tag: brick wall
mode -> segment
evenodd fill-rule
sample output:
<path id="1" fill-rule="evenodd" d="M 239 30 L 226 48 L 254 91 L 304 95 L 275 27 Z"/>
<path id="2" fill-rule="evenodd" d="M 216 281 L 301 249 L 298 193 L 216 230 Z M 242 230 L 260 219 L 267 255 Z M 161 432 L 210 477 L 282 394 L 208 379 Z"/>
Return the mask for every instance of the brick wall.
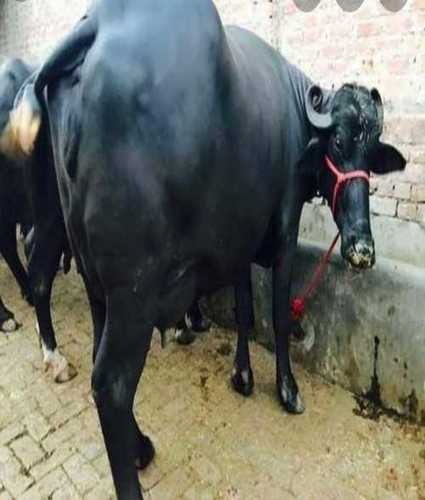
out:
<path id="1" fill-rule="evenodd" d="M 425 0 L 410 0 L 399 13 L 393 14 L 384 9 L 378 0 L 366 0 L 361 8 L 355 13 L 346 13 L 341 10 L 335 0 L 322 0 L 319 6 L 311 13 L 305 13 L 298 10 L 290 0 L 279 2 L 280 32 L 280 50 L 292 61 L 301 67 L 313 78 L 323 85 L 340 84 L 345 81 L 352 81 L 378 87 L 384 100 L 385 110 L 385 138 L 403 151 L 409 162 L 405 173 L 372 180 L 371 187 L 373 195 L 371 205 L 373 213 L 425 223 Z"/>
<path id="2" fill-rule="evenodd" d="M 425 0 L 410 0 L 397 15 L 386 11 L 377 0 L 366 0 L 356 13 L 344 13 L 335 0 L 323 0 L 312 13 L 298 11 L 292 0 L 215 0 L 225 23 L 240 24 L 259 33 L 319 83 L 325 85 L 339 85 L 345 81 L 354 81 L 379 88 L 385 102 L 385 138 L 399 147 L 410 161 L 404 174 L 372 179 L 371 188 L 373 194 L 371 208 L 375 214 L 417 221 L 425 224 Z M 15 55 L 31 60 L 41 60 L 85 10 L 88 0 L 0 0 L 0 56 Z"/>

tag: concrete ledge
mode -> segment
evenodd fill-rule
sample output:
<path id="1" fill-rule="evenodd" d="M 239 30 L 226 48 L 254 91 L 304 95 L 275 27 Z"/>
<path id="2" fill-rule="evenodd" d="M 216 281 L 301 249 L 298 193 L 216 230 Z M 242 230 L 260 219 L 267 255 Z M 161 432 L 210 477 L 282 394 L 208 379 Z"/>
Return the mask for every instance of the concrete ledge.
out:
<path id="1" fill-rule="evenodd" d="M 378 259 L 382 257 L 425 268 L 425 224 L 403 220 L 392 217 L 371 214 L 371 223 Z M 300 237 L 312 242 L 320 244 L 330 244 L 337 231 L 329 206 L 306 204 L 303 209 L 300 230 Z"/>
<path id="2" fill-rule="evenodd" d="M 385 407 L 425 425 L 425 269 L 380 257 L 374 269 L 360 273 L 348 270 L 339 255 L 335 255 L 328 269 L 327 274 L 315 296 L 311 299 L 303 326 L 307 334 L 306 338 L 302 343 L 292 342 L 292 357 L 301 361 L 305 367 L 346 388 L 359 395 L 372 394 Z M 253 265 L 256 324 L 255 334 L 258 341 L 273 348 L 273 336 L 271 310 L 271 285 L 270 272 Z M 294 293 L 302 287 L 310 278 L 324 247 L 302 242 L 297 257 L 294 288 Z M 234 327 L 233 310 L 234 305 L 233 290 L 223 290 L 209 299 L 207 306 L 214 320 L 223 326 Z"/>

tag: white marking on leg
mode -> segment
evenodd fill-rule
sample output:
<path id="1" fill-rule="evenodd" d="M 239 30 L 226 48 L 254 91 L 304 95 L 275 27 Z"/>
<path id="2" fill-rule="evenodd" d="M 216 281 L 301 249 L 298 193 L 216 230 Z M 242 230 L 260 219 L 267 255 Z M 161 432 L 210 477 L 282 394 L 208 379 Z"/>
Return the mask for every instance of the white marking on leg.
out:
<path id="1" fill-rule="evenodd" d="M 240 373 L 242 380 L 245 385 L 248 385 L 250 378 L 250 374 L 249 370 L 242 370 Z"/>
<path id="2" fill-rule="evenodd" d="M 187 329 L 191 330 L 192 328 L 192 322 L 190 317 L 189 314 L 186 313 L 184 319 L 185 323 L 187 327 Z"/>
<path id="3" fill-rule="evenodd" d="M 54 381 L 58 383 L 62 383 L 70 380 L 76 376 L 77 372 L 73 365 L 69 363 L 65 357 L 61 354 L 58 348 L 51 350 L 47 348 L 41 339 L 41 344 L 43 356 L 43 362 L 45 367 L 45 371 L 51 370 Z"/>
<path id="4" fill-rule="evenodd" d="M 183 335 L 185 330 L 183 329 L 175 329 L 175 337 L 176 341 L 180 341 L 179 340 L 182 336 Z"/>
<path id="5" fill-rule="evenodd" d="M 191 343 L 195 340 L 195 336 L 192 330 L 188 329 L 176 329 L 175 332 L 175 339 L 179 344 L 183 345 L 187 345 Z"/>
<path id="6" fill-rule="evenodd" d="M 301 397 L 300 394 L 297 394 L 296 398 L 296 402 L 295 407 L 297 413 L 302 413 L 305 411 L 305 407 Z"/>

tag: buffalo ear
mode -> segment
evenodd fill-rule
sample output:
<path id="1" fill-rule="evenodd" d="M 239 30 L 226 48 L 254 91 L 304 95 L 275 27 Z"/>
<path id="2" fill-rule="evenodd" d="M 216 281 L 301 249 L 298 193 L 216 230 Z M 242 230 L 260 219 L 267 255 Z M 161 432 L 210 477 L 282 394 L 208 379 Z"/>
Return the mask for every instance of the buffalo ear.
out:
<path id="1" fill-rule="evenodd" d="M 322 146 L 319 137 L 315 136 L 310 140 L 301 157 L 298 163 L 298 171 L 303 175 L 311 175 L 316 172 L 318 168 L 320 163 L 320 159 L 322 155 Z"/>
<path id="2" fill-rule="evenodd" d="M 401 171 L 405 169 L 406 164 L 406 160 L 400 152 L 394 147 L 390 145 L 385 143 L 379 142 L 378 146 L 373 156 L 372 160 L 372 164 L 370 170 L 376 174 L 385 174 L 390 173 L 396 171 Z"/>

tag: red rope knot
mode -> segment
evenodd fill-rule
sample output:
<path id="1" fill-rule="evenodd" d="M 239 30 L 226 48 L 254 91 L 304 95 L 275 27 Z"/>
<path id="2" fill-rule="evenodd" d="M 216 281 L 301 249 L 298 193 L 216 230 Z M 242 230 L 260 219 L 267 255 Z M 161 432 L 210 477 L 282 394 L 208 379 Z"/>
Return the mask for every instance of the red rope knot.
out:
<path id="1" fill-rule="evenodd" d="M 323 278 L 325 271 L 341 233 L 338 232 L 331 244 L 329 248 L 321 258 L 315 270 L 311 279 L 299 297 L 298 295 L 292 299 L 290 305 L 291 319 L 294 321 L 299 321 L 304 317 L 306 306 L 306 301 L 311 298 L 311 297 L 319 286 L 321 281 Z"/>
<path id="2" fill-rule="evenodd" d="M 305 311 L 305 299 L 301 297 L 294 297 L 291 301 L 291 317 L 293 321 L 299 321 L 303 318 Z"/>

